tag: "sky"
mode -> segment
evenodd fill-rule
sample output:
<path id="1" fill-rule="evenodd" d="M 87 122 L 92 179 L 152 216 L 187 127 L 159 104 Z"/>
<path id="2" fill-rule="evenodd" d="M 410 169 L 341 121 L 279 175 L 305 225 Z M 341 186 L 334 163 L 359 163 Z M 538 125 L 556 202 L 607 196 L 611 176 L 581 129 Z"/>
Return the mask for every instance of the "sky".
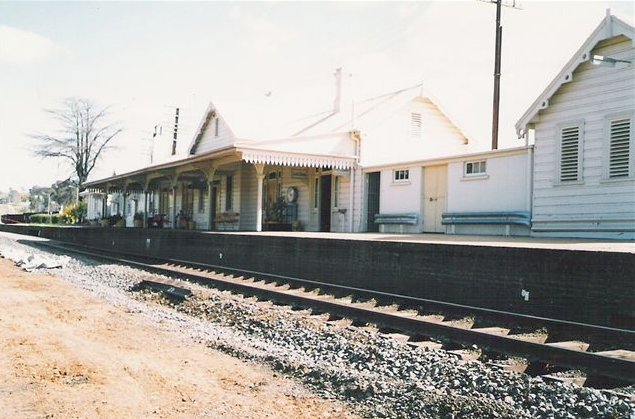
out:
<path id="1" fill-rule="evenodd" d="M 458 1 L 363 2 L 0 2 L 0 191 L 49 185 L 72 175 L 72 169 L 63 161 L 33 157 L 33 134 L 55 132 L 55 121 L 44 110 L 58 108 L 66 97 L 85 97 L 102 106 L 110 106 L 110 120 L 119 122 L 124 129 L 114 142 L 116 148 L 103 155 L 90 179 L 96 179 L 146 166 L 150 161 L 150 140 L 155 124 L 170 128 L 176 106 L 181 109 L 180 150 L 186 147 L 209 101 L 239 101 L 273 95 L 311 110 L 332 108 L 335 68 L 342 67 L 353 86 L 354 99 L 361 99 L 420 83 L 466 133 L 486 150 L 491 140 L 495 5 L 483 0 Z M 635 5 L 630 1 L 525 1 L 520 1 L 521 9 L 504 7 L 502 13 L 503 34 L 499 149 L 524 145 L 516 136 L 514 124 L 604 18 L 607 9 L 633 25 Z"/>

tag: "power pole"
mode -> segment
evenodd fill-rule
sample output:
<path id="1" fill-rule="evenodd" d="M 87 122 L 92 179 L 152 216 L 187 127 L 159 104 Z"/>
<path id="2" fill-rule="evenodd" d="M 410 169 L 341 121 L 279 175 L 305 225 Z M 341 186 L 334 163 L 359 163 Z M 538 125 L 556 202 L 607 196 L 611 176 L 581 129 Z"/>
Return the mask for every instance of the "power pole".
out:
<path id="1" fill-rule="evenodd" d="M 496 32 L 494 72 L 493 108 L 492 125 L 492 150 L 496 150 L 498 146 L 499 109 L 500 105 L 500 87 L 501 65 L 502 35 L 501 16 L 501 6 L 512 7 L 510 8 L 521 9 L 520 5 L 514 0 L 510 2 L 502 3 L 502 0 L 480 0 L 496 4 Z"/>
<path id="2" fill-rule="evenodd" d="M 157 140 L 156 137 L 162 135 L 162 126 L 158 124 L 154 126 L 154 130 L 150 142 L 150 164 L 153 164 L 154 150 L 155 144 Z"/>
<path id="3" fill-rule="evenodd" d="M 172 153 L 170 154 L 174 155 L 176 154 L 177 138 L 178 131 L 179 117 L 179 109 L 177 106 L 176 110 L 175 115 L 174 129 L 173 134 Z"/>

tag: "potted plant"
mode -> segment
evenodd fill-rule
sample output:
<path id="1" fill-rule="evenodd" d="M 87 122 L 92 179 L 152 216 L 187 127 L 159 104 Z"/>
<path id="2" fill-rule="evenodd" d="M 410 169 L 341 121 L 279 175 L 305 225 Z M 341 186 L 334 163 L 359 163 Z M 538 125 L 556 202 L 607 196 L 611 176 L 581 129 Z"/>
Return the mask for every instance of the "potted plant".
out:
<path id="1" fill-rule="evenodd" d="M 115 214 L 110 217 L 110 219 L 109 224 L 114 227 L 123 227 L 124 225 L 124 221 L 121 215 L 117 214 Z"/>
<path id="2" fill-rule="evenodd" d="M 141 211 L 139 211 L 135 213 L 133 217 L 134 223 L 134 227 L 141 228 L 139 227 L 143 227 L 143 223 L 144 213 Z"/>

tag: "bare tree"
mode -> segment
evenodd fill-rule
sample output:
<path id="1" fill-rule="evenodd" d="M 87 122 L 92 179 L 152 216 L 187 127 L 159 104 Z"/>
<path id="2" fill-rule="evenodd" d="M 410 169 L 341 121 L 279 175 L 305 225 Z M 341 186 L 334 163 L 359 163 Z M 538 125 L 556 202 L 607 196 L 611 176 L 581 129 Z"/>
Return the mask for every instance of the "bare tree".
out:
<path id="1" fill-rule="evenodd" d="M 36 134 L 31 136 L 38 141 L 33 153 L 37 156 L 61 158 L 71 164 L 77 179 L 77 186 L 81 191 L 89 175 L 95 166 L 100 156 L 106 149 L 110 148 L 109 144 L 122 130 L 117 123 L 111 123 L 107 121 L 109 108 L 100 108 L 89 100 L 81 98 L 67 98 L 60 109 L 46 111 L 56 118 L 60 124 L 58 135 Z"/>

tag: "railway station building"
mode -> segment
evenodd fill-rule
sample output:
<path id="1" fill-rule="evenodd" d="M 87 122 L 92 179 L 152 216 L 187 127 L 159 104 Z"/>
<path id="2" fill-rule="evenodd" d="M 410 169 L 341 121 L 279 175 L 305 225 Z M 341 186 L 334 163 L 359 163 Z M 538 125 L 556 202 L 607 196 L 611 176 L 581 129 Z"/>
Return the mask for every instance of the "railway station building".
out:
<path id="1" fill-rule="evenodd" d="M 336 89 L 334 109 L 287 124 L 273 106 L 265 101 L 262 106 L 210 103 L 189 145 L 187 156 L 171 156 L 167 161 L 127 173 L 88 183 L 89 219 L 114 214 L 121 215 L 126 226 L 138 225 L 186 229 L 225 231 L 303 230 L 307 231 L 350 232 L 366 231 L 368 225 L 374 223 L 375 208 L 369 208 L 367 199 L 369 178 L 363 171 L 364 165 L 386 160 L 399 161 L 408 156 L 437 156 L 467 149 L 469 140 L 432 99 L 423 93 L 421 84 L 356 102 L 355 109 L 342 96 L 342 73 L 340 69 L 335 73 Z"/>
<path id="2" fill-rule="evenodd" d="M 353 102 L 347 97 L 345 80 L 340 69 L 335 74 L 335 100 L 331 110 L 287 122 L 287 112 L 267 101 L 257 106 L 241 104 L 209 104 L 184 157 L 174 156 L 162 163 L 129 173 L 89 183 L 89 218 L 97 218 L 102 214 L 122 214 L 126 226 L 134 226 L 134 213 L 148 214 L 138 221 L 147 226 L 223 231 L 299 230 L 332 232 L 435 233 L 635 239 L 635 43 L 635 28 L 609 13 L 516 124 L 517 135 L 524 144 L 508 149 L 482 151 L 430 94 L 418 85 Z"/>

